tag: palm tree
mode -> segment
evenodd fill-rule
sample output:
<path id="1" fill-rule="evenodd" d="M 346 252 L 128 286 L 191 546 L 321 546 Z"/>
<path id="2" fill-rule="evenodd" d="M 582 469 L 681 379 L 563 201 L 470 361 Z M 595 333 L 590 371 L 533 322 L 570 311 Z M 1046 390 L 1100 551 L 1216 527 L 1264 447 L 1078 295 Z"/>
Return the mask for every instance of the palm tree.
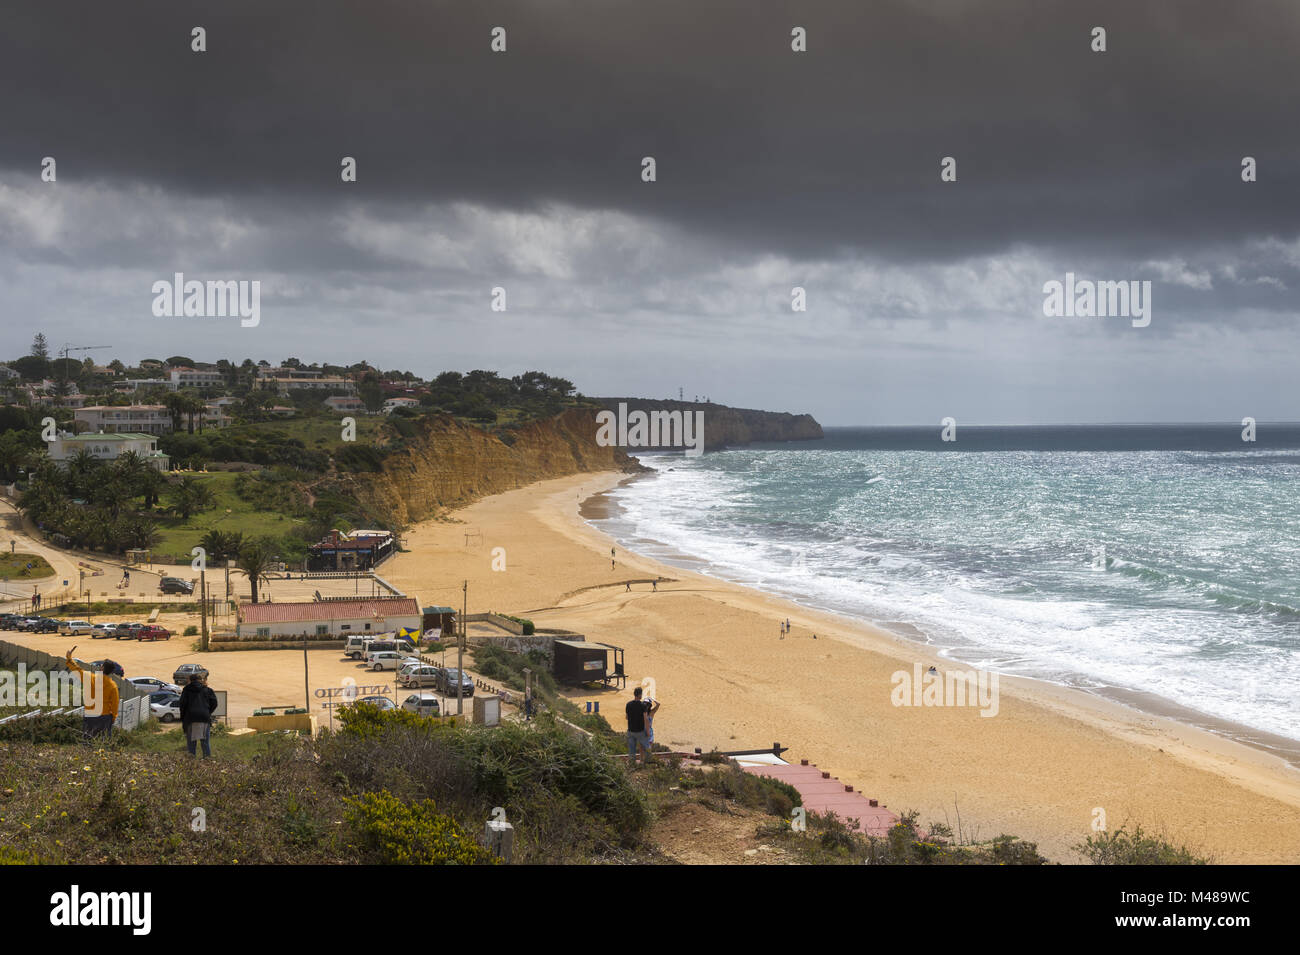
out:
<path id="1" fill-rule="evenodd" d="M 152 466 L 147 466 L 140 477 L 136 493 L 142 494 L 144 508 L 149 511 L 157 504 L 163 489 L 168 486 L 168 482 L 161 472 Z"/>
<path id="2" fill-rule="evenodd" d="M 53 524 L 57 515 L 61 514 L 67 507 L 67 475 L 47 457 L 40 459 L 34 470 L 29 473 L 28 485 L 18 504 L 19 509 L 29 518 L 38 524 Z"/>
<path id="3" fill-rule="evenodd" d="M 179 432 L 181 427 L 181 418 L 185 414 L 187 403 L 187 397 L 179 392 L 169 392 L 163 401 L 172 419 L 172 432 Z"/>
<path id="4" fill-rule="evenodd" d="M 16 477 L 19 469 L 31 452 L 20 432 L 16 430 L 9 430 L 0 435 L 0 474 L 6 481 Z"/>
<path id="5" fill-rule="evenodd" d="M 90 488 L 89 497 L 94 504 L 107 512 L 111 520 L 116 521 L 121 511 L 122 505 L 131 495 L 125 480 L 115 469 L 109 468 L 103 477 Z"/>
<path id="6" fill-rule="evenodd" d="M 195 428 L 195 416 L 199 415 L 199 431 L 202 432 L 202 414 L 206 409 L 205 403 L 195 394 L 184 394 L 183 399 L 183 411 L 188 417 L 188 433 L 193 435 Z"/>
<path id="7" fill-rule="evenodd" d="M 209 559 L 216 561 L 224 561 L 238 556 L 244 545 L 243 536 L 238 532 L 230 532 L 213 529 L 208 531 L 201 540 L 200 544 L 204 549 Z"/>
<path id="8" fill-rule="evenodd" d="M 243 572 L 250 582 L 252 603 L 256 604 L 258 600 L 258 584 L 269 580 L 268 571 L 272 562 L 272 555 L 269 548 L 263 542 L 252 542 L 244 545 L 240 551 L 236 563 L 237 568 Z"/>
<path id="9" fill-rule="evenodd" d="M 68 492 L 77 497 L 84 497 L 88 491 L 97 483 L 94 479 L 95 474 L 103 467 L 103 462 L 83 447 L 77 451 L 69 461 L 68 465 L 69 485 Z"/>
<path id="10" fill-rule="evenodd" d="M 215 502 L 215 496 L 213 490 L 205 481 L 189 476 L 185 476 L 177 484 L 173 486 L 174 504 L 182 519 L 188 519 L 194 512 L 210 506 Z"/>

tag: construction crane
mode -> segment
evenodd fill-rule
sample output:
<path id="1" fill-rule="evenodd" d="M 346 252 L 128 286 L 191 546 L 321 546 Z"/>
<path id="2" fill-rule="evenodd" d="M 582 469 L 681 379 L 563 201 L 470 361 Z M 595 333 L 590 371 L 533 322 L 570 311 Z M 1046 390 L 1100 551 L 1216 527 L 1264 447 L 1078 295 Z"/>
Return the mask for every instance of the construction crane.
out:
<path id="1" fill-rule="evenodd" d="M 94 350 L 109 348 L 113 346 L 81 346 L 73 347 L 66 343 L 61 351 L 62 361 L 61 367 L 62 369 L 61 379 L 66 381 L 68 376 L 67 371 L 67 365 L 68 357 L 70 352 Z"/>

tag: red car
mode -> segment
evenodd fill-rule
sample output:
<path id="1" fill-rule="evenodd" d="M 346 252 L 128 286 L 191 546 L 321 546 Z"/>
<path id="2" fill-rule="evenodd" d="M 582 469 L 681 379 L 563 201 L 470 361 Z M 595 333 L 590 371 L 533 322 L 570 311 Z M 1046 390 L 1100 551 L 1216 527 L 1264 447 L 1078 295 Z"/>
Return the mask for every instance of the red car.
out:
<path id="1" fill-rule="evenodd" d="M 148 625 L 138 631 L 137 638 L 140 641 L 170 640 L 171 634 L 168 630 L 160 626 L 154 625 Z"/>

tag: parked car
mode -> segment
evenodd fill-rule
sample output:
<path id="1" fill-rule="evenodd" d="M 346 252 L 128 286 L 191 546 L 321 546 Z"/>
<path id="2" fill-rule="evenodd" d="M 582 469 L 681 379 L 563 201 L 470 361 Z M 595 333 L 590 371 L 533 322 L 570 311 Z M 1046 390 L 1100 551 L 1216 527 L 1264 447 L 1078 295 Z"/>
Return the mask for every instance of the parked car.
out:
<path id="1" fill-rule="evenodd" d="M 414 646 L 409 640 L 398 640 L 390 638 L 374 638 L 366 649 L 367 653 L 379 651 L 395 651 L 410 655 L 414 654 Z"/>
<path id="2" fill-rule="evenodd" d="M 11 629 L 22 632 L 31 630 L 38 621 L 46 618 L 22 616 L 16 616 L 11 625 Z"/>
<path id="3" fill-rule="evenodd" d="M 92 639 L 102 639 L 115 637 L 118 625 L 114 623 L 98 623 L 93 625 L 91 636 Z"/>
<path id="4" fill-rule="evenodd" d="M 412 658 L 408 658 L 405 654 L 394 651 L 373 651 L 368 654 L 367 661 L 369 668 L 375 671 L 388 670 L 397 670 L 407 662 L 412 662 Z"/>
<path id="5" fill-rule="evenodd" d="M 128 682 L 143 690 L 145 690 L 153 694 L 160 692 L 168 692 L 179 694 L 181 689 L 180 687 L 174 684 L 165 682 L 153 677 L 133 677 L 128 679 Z"/>
<path id="6" fill-rule="evenodd" d="M 409 696 L 404 700 L 401 709 L 423 716 L 440 716 L 440 701 L 436 695 L 429 693 L 417 693 Z"/>
<path id="7" fill-rule="evenodd" d="M 409 668 L 403 668 L 397 675 L 397 683 L 404 687 L 437 687 L 442 678 L 441 667 L 423 664 Z"/>
<path id="8" fill-rule="evenodd" d="M 57 632 L 64 635 L 82 636 L 92 634 L 94 630 L 92 624 L 87 621 L 78 619 L 75 619 L 62 622 L 58 625 Z"/>
<path id="9" fill-rule="evenodd" d="M 370 644 L 374 641 L 374 637 L 364 636 L 351 636 L 346 640 L 344 651 L 345 656 L 355 660 L 359 660 L 363 659 L 368 651 Z"/>
<path id="10" fill-rule="evenodd" d="M 27 627 L 23 628 L 28 632 L 43 633 L 56 633 L 60 632 L 60 621 L 54 618 L 44 617 L 33 618 Z"/>
<path id="11" fill-rule="evenodd" d="M 474 692 L 474 681 L 468 674 L 455 668 L 439 668 L 439 678 L 436 687 L 446 696 L 457 696 L 457 682 L 461 686 L 460 697 L 472 697 Z"/>
<path id="12" fill-rule="evenodd" d="M 150 712 L 164 723 L 174 722 L 180 720 L 180 694 L 170 691 L 159 691 L 150 694 L 149 699 Z"/>
<path id="13" fill-rule="evenodd" d="M 392 710 L 397 708 L 395 703 L 389 698 L 382 696 L 367 696 L 359 698 L 356 702 L 374 705 L 383 710 Z"/>
<path id="14" fill-rule="evenodd" d="M 137 623 L 128 623 L 118 625 L 115 632 L 115 638 L 119 640 L 126 639 L 136 639 L 140 630 L 144 628 L 147 624 Z"/>
<path id="15" fill-rule="evenodd" d="M 12 613 L 4 613 L 0 615 L 0 630 L 8 631 L 18 629 L 18 622 L 25 618 L 20 615 Z"/>
<path id="16" fill-rule="evenodd" d="M 163 577 L 160 581 L 160 589 L 163 594 L 180 594 L 191 595 L 193 592 L 193 584 L 189 581 L 180 578 L 172 577 Z"/>
<path id="17" fill-rule="evenodd" d="M 208 669 L 200 664 L 189 663 L 180 665 L 173 674 L 173 683 L 182 687 L 188 684 L 190 680 L 190 676 L 196 672 L 200 675 L 204 682 L 208 681 L 209 673 Z"/>
<path id="18" fill-rule="evenodd" d="M 171 632 L 165 628 L 157 625 L 146 625 L 137 632 L 137 640 L 142 641 L 171 640 Z"/>

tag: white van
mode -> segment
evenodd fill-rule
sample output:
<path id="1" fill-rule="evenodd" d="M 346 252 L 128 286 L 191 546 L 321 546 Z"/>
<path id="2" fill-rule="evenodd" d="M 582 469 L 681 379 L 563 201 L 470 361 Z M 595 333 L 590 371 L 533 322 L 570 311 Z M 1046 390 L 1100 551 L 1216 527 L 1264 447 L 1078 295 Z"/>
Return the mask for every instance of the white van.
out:
<path id="1" fill-rule="evenodd" d="M 376 638 L 372 636 L 351 636 L 347 638 L 344 650 L 345 656 L 355 660 L 360 660 L 366 657 L 369 644 Z"/>
<path id="2" fill-rule="evenodd" d="M 81 635 L 94 633 L 94 628 L 88 621 L 82 620 L 68 620 L 60 624 L 58 628 L 58 633 L 66 635 Z"/>

